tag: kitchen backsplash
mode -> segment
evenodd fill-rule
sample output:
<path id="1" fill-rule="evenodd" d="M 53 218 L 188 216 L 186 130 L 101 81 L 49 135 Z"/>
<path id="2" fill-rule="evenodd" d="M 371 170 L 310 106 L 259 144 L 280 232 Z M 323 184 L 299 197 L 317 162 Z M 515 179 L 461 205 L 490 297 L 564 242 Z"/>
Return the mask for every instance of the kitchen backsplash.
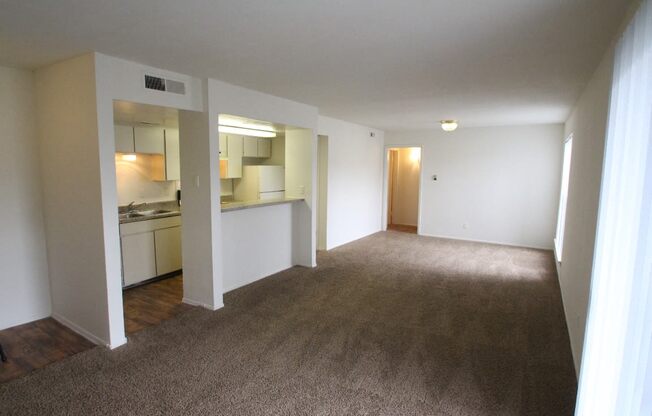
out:
<path id="1" fill-rule="evenodd" d="M 137 203 L 166 201 L 175 200 L 178 187 L 178 181 L 152 181 L 150 177 L 151 172 L 147 155 L 139 155 L 135 161 L 124 161 L 116 155 L 116 171 L 118 202 L 118 206 L 126 205 L 133 201 Z"/>

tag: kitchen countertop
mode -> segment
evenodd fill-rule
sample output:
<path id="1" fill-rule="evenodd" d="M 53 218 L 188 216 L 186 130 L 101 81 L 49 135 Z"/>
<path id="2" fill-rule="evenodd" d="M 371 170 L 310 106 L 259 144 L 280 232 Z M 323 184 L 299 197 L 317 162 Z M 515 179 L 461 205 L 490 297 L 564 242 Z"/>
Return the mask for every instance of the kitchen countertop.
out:
<path id="1" fill-rule="evenodd" d="M 246 209 L 268 206 L 295 202 L 305 200 L 302 198 L 282 198 L 284 199 L 266 200 L 242 201 L 237 201 L 225 202 L 221 203 L 221 212 L 228 212 Z"/>
<path id="2" fill-rule="evenodd" d="M 169 217 L 176 216 L 180 216 L 182 212 L 178 211 L 173 211 L 162 213 L 156 214 L 144 215 L 136 217 L 124 218 L 120 214 L 119 218 L 119 223 L 122 224 L 130 223 L 149 220 Z"/>
<path id="3" fill-rule="evenodd" d="M 153 202 L 141 204 L 137 204 L 134 208 L 136 213 L 140 213 L 150 211 L 158 211 L 162 210 L 167 212 L 158 213 L 156 214 L 152 213 L 134 217 L 126 217 L 123 215 L 127 212 L 128 206 L 121 206 L 118 208 L 119 216 L 119 223 L 122 224 L 137 222 L 163 218 L 177 216 L 181 215 L 180 207 L 176 201 L 163 201 L 161 202 Z"/>

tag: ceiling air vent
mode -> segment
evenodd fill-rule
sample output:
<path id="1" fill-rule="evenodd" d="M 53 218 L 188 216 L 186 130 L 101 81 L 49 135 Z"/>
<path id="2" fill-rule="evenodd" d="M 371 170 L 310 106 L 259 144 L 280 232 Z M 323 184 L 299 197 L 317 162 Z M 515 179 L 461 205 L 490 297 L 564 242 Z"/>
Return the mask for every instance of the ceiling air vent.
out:
<path id="1" fill-rule="evenodd" d="M 185 95 L 185 85 L 183 82 L 172 80 L 150 75 L 145 75 L 145 88 L 153 90 L 162 91 L 178 94 Z"/>

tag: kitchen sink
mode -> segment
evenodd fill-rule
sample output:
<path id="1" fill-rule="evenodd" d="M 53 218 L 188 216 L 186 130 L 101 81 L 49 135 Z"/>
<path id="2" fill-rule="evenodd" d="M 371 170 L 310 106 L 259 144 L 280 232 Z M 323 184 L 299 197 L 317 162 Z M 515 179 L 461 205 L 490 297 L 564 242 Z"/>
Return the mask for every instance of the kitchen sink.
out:
<path id="1" fill-rule="evenodd" d="M 122 219 L 136 218 L 145 216 L 144 214 L 133 212 L 129 213 L 118 214 L 120 215 L 118 216 Z"/>
<path id="2" fill-rule="evenodd" d="M 137 213 L 141 215 L 142 216 L 156 215 L 170 213 L 173 211 L 167 210 L 157 209 L 159 210 L 152 210 L 138 211 Z"/>

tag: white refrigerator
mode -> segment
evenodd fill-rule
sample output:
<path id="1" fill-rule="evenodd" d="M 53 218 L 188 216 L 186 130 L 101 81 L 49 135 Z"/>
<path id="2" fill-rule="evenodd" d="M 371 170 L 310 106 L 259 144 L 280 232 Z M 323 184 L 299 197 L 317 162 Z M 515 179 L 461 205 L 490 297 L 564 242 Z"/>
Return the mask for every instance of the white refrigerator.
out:
<path id="1" fill-rule="evenodd" d="M 234 199 L 238 201 L 269 200 L 276 199 L 283 199 L 285 196 L 285 171 L 284 166 L 262 165 L 256 166 L 243 166 L 242 178 L 238 179 L 234 179 Z"/>

